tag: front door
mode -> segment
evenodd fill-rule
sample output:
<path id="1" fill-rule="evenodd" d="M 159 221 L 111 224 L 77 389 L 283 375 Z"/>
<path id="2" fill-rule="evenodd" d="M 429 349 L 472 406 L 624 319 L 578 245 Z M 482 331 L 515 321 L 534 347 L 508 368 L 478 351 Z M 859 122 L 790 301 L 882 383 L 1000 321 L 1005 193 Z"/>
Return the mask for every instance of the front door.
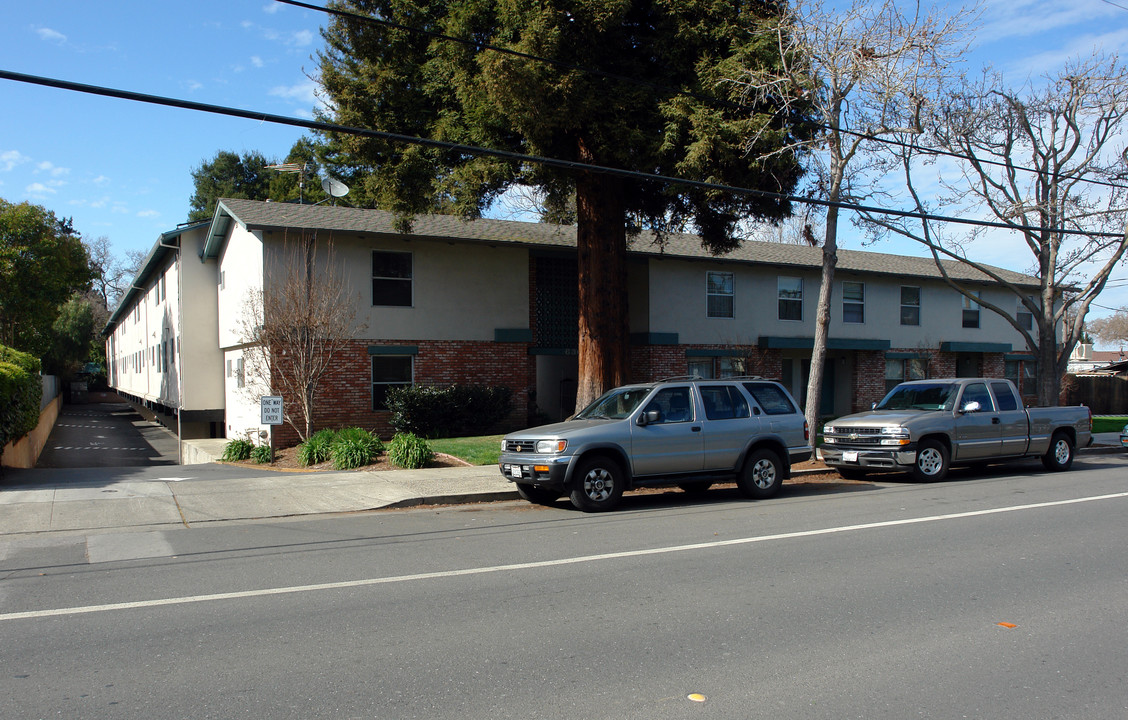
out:
<path id="1" fill-rule="evenodd" d="M 985 383 L 970 383 L 965 387 L 957 405 L 957 412 L 955 424 L 955 436 L 954 459 L 960 461 L 998 457 L 1001 452 L 1001 422 Z M 978 403 L 978 409 L 973 409 L 973 403 Z"/>
<path id="2" fill-rule="evenodd" d="M 666 387 L 657 392 L 644 408 L 643 412 L 658 411 L 658 419 L 642 426 L 632 425 L 632 453 L 633 471 L 635 476 L 697 472 L 702 471 L 704 452 L 702 424 L 698 419 L 691 386 Z"/>

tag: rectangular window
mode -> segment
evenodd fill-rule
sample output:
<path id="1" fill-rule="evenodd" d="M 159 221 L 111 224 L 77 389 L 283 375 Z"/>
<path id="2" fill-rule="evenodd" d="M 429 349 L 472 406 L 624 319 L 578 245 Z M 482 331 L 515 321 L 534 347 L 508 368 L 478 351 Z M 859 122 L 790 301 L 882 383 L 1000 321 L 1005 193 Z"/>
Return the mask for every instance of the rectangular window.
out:
<path id="1" fill-rule="evenodd" d="M 906 326 L 920 326 L 921 287 L 913 286 L 901 286 L 900 291 L 900 324 Z"/>
<path id="2" fill-rule="evenodd" d="M 397 306 L 410 307 L 412 303 L 413 258 L 411 253 L 397 252 L 373 251 L 372 255 L 373 295 L 372 305 L 377 306 Z"/>
<path id="3" fill-rule="evenodd" d="M 707 272 L 707 317 L 714 318 L 734 318 L 734 296 L 733 273 L 727 272 Z"/>
<path id="4" fill-rule="evenodd" d="M 899 384 L 906 381 L 927 379 L 927 360 L 923 358 L 886 358 L 885 387 L 886 394 Z"/>
<path id="5" fill-rule="evenodd" d="M 236 362 L 236 384 L 239 389 L 245 387 L 244 358 L 238 358 Z"/>
<path id="6" fill-rule="evenodd" d="M 224 291 L 225 287 L 225 271 L 221 270 L 219 274 L 219 289 Z"/>
<path id="7" fill-rule="evenodd" d="M 413 382 L 413 356 L 374 355 L 372 359 L 372 390 L 373 410 L 378 411 L 387 410 L 386 398 L 388 390 L 393 387 L 411 386 Z"/>
<path id="8" fill-rule="evenodd" d="M 795 277 L 779 276 L 777 280 L 778 300 L 778 319 L 783 320 L 802 321 L 803 282 L 801 278 Z"/>
<path id="9" fill-rule="evenodd" d="M 1027 330 L 1033 330 L 1033 315 L 1025 305 L 1019 300 L 1016 318 L 1018 324 L 1023 328 Z M 1034 297 L 1027 297 L 1030 302 L 1034 303 Z"/>
<path id="10" fill-rule="evenodd" d="M 843 323 L 865 323 L 865 285 L 861 282 L 845 281 L 842 286 L 843 298 Z"/>
<path id="11" fill-rule="evenodd" d="M 1023 397 L 1037 396 L 1036 375 L 1036 362 L 1032 360 L 1005 360 L 1004 376 L 1013 383 Z"/>
<path id="12" fill-rule="evenodd" d="M 692 358 L 687 361 L 688 370 L 688 374 L 693 377 L 705 379 L 712 379 L 714 376 L 714 367 L 713 358 Z"/>
<path id="13" fill-rule="evenodd" d="M 962 316 L 962 326 L 965 328 L 980 328 L 980 306 L 976 301 L 966 296 L 962 296 L 963 307 Z M 973 293 L 977 300 L 980 296 L 979 290 Z"/>

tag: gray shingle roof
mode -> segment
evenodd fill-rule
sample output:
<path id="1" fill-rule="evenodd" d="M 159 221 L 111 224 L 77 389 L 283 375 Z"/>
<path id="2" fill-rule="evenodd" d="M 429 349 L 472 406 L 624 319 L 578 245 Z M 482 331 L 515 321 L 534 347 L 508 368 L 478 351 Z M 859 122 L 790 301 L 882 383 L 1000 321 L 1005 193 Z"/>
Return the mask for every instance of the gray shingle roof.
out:
<path id="1" fill-rule="evenodd" d="M 364 234 L 399 235 L 394 225 L 395 215 L 381 210 L 232 199 L 222 199 L 216 215 L 217 222 L 225 213 L 249 229 L 314 229 Z M 510 243 L 532 247 L 555 248 L 574 248 L 576 244 L 576 227 L 550 224 L 490 219 L 466 220 L 455 216 L 420 215 L 413 220 L 412 233 L 414 237 L 470 242 Z M 807 270 L 821 268 L 822 252 L 820 248 L 801 245 L 755 241 L 747 241 L 730 254 L 715 257 L 702 248 L 698 236 L 687 234 L 668 234 L 660 246 L 652 233 L 644 232 L 630 241 L 630 253 L 691 259 L 704 259 Z M 875 252 L 839 249 L 837 271 L 940 279 L 941 275 L 931 257 L 916 257 Z M 963 263 L 947 260 L 943 263 L 952 277 L 961 280 L 990 282 L 987 276 Z M 1037 278 L 1003 269 L 993 268 L 1004 278 L 1020 286 L 1038 286 Z"/>

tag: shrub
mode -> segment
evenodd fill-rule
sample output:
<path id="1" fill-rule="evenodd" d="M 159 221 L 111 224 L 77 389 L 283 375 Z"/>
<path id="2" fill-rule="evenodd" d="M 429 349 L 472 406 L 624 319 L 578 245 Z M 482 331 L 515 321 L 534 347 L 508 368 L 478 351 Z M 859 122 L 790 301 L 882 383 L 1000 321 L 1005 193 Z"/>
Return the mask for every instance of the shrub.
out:
<path id="1" fill-rule="evenodd" d="M 297 452 L 298 462 L 304 466 L 314 465 L 325 462 L 331 458 L 330 449 L 337 433 L 334 429 L 322 429 L 310 436 L 308 440 L 300 445 Z"/>
<path id="2" fill-rule="evenodd" d="M 390 442 L 388 449 L 389 460 L 398 467 L 409 469 L 421 468 L 434 457 L 434 453 L 426 441 L 411 433 L 397 433 Z"/>
<path id="3" fill-rule="evenodd" d="M 330 453 L 335 469 L 342 470 L 354 469 L 370 464 L 384 449 L 383 445 L 380 440 L 369 432 L 359 428 L 353 427 L 343 429 L 337 432 L 330 447 Z"/>
<path id="4" fill-rule="evenodd" d="M 398 432 L 415 434 L 424 437 L 451 437 L 482 434 L 507 416 L 511 409 L 512 391 L 506 386 L 494 386 L 453 384 L 448 386 L 417 385 L 392 388 L 388 391 L 387 402 L 391 415 L 390 423 Z"/>
<path id="5" fill-rule="evenodd" d="M 221 460 L 229 462 L 235 462 L 248 459 L 254 449 L 254 445 L 249 440 L 243 439 L 235 439 L 228 442 L 225 446 Z"/>
<path id="6" fill-rule="evenodd" d="M 40 378 L 40 362 L 34 356 L 0 345 L 0 453 L 6 443 L 21 438 L 36 427 L 39 421 L 42 386 Z"/>

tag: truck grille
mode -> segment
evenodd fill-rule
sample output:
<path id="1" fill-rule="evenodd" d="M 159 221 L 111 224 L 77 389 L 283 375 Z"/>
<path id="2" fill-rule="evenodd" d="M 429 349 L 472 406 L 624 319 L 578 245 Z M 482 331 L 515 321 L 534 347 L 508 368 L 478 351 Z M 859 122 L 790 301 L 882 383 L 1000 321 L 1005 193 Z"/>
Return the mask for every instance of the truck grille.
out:
<path id="1" fill-rule="evenodd" d="M 511 453 L 531 453 L 535 452 L 537 440 L 507 440 L 505 444 L 505 451 Z"/>
<path id="2" fill-rule="evenodd" d="M 824 437 L 826 442 L 835 446 L 879 446 L 881 442 L 882 428 L 870 427 L 830 427 Z"/>

